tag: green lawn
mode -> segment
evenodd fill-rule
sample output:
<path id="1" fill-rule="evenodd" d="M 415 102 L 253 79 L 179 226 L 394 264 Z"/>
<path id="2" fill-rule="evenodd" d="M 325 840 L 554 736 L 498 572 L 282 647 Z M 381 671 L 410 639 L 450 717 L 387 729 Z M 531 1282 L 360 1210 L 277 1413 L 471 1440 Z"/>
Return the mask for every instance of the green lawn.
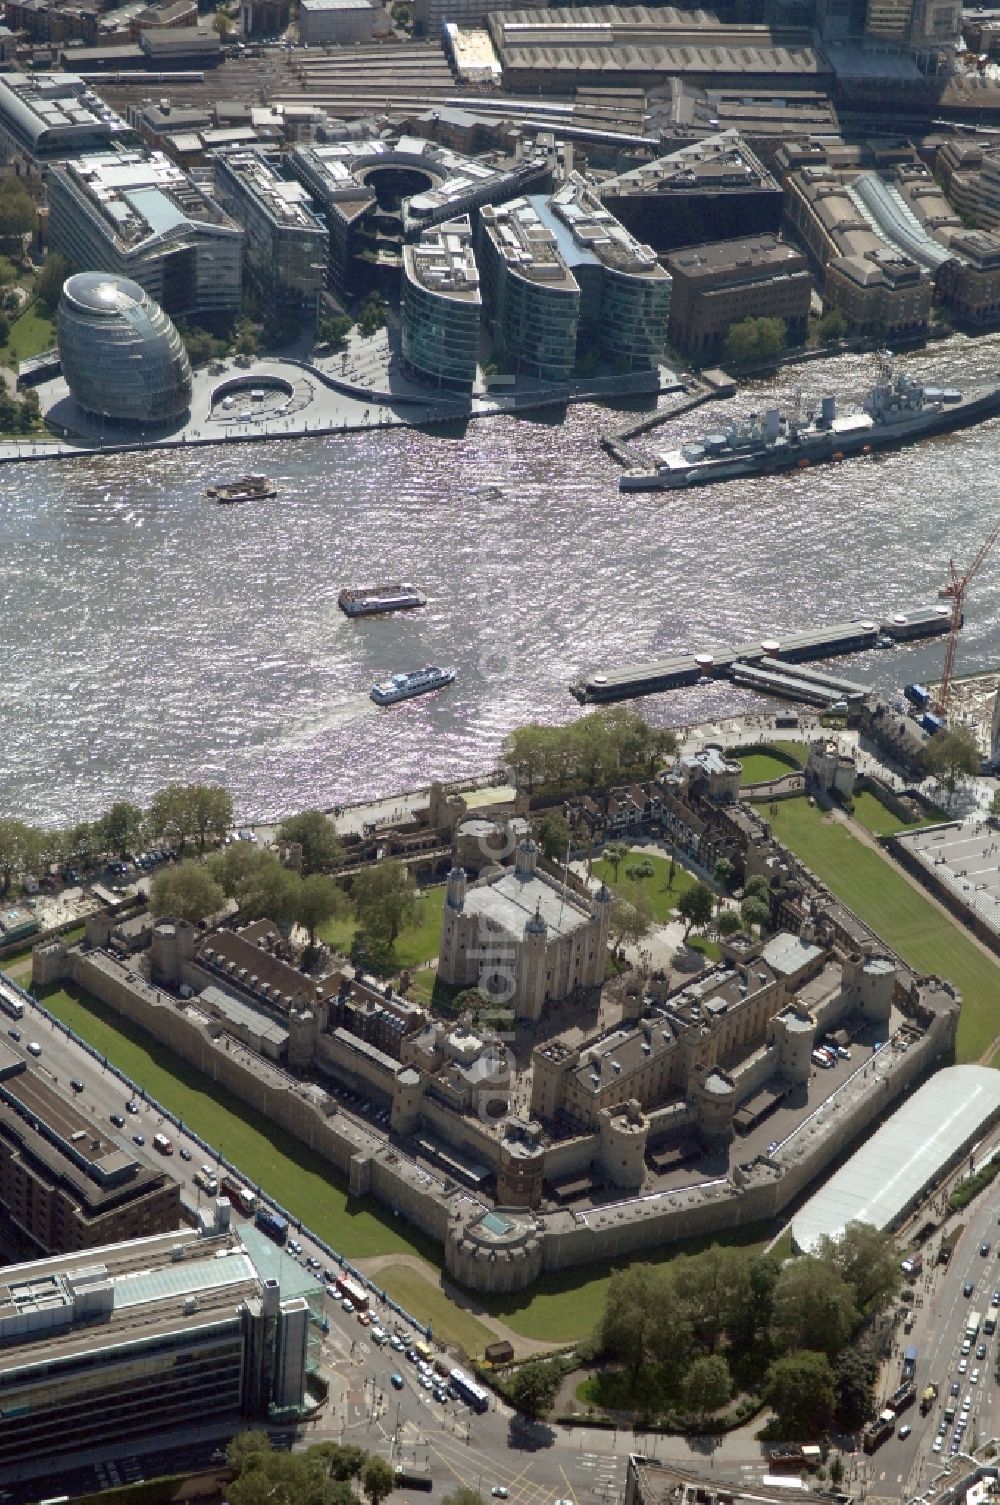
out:
<path id="1" fill-rule="evenodd" d="M 782 760 L 767 752 L 740 754 L 739 759 L 742 769 L 742 784 L 747 785 L 772 780 L 793 774 L 797 771 Z"/>
<path id="2" fill-rule="evenodd" d="M 614 879 L 614 867 L 607 858 L 600 858 L 593 863 L 594 876 L 603 880 L 613 889 L 629 888 L 630 884 L 626 876 L 628 868 L 648 860 L 654 869 L 653 876 L 641 881 L 641 886 L 651 903 L 654 921 L 659 924 L 665 923 L 676 909 L 680 896 L 698 881 L 695 876 L 682 866 L 679 860 L 675 863 L 673 883 L 668 889 L 670 859 L 648 852 L 631 850 L 629 856 L 620 864 L 617 885 Z"/>
<path id="3" fill-rule="evenodd" d="M 843 823 L 831 821 L 804 799 L 783 800 L 771 822 L 776 836 L 794 852 L 919 973 L 934 973 L 952 982 L 962 992 L 963 1004 L 958 1029 L 956 1059 L 960 1062 L 979 1060 L 1000 1031 L 1000 1017 L 996 1005 L 1000 990 L 1000 965 L 978 949 L 959 926 L 910 885 L 892 864 L 859 842 Z"/>
<path id="4" fill-rule="evenodd" d="M 421 890 L 417 897 L 417 913 L 415 923 L 402 931 L 396 942 L 391 972 L 397 972 L 425 964 L 437 958 L 439 951 L 442 916 L 447 885 L 437 885 L 429 889 Z M 318 933 L 325 942 L 348 955 L 358 922 L 352 917 L 332 921 L 318 928 Z"/>
<path id="5" fill-rule="evenodd" d="M 924 825 L 935 824 L 948 818 L 943 811 L 937 811 L 928 816 L 925 820 L 916 822 L 905 822 L 897 817 L 868 790 L 855 793 L 853 815 L 867 830 L 878 836 L 887 836 L 896 834 L 901 831 L 918 829 Z"/>
<path id="6" fill-rule="evenodd" d="M 268 1121 L 137 1026 L 78 990 L 39 990 L 38 995 L 48 1009 L 236 1165 L 253 1185 L 262 1187 L 338 1251 L 353 1260 L 384 1253 L 417 1253 L 433 1260 L 438 1250 L 402 1231 L 404 1226 L 370 1199 L 348 1201 L 345 1184 L 331 1165 L 307 1146 Z"/>
<path id="7" fill-rule="evenodd" d="M 396 1301 L 426 1326 L 431 1326 L 435 1337 L 446 1342 L 459 1344 L 470 1357 L 483 1356 L 486 1344 L 495 1340 L 495 1334 L 469 1312 L 454 1304 L 441 1289 L 418 1271 L 404 1264 L 384 1266 L 372 1279 Z"/>
<path id="8" fill-rule="evenodd" d="M 804 767 L 807 760 L 808 752 L 807 745 L 799 741 L 792 741 L 775 739 L 768 744 L 787 756 L 799 767 Z"/>
<path id="9" fill-rule="evenodd" d="M 18 362 L 53 348 L 56 342 L 55 322 L 40 312 L 37 304 L 30 304 L 22 314 L 12 323 L 6 349 L 9 363 L 16 366 Z"/>

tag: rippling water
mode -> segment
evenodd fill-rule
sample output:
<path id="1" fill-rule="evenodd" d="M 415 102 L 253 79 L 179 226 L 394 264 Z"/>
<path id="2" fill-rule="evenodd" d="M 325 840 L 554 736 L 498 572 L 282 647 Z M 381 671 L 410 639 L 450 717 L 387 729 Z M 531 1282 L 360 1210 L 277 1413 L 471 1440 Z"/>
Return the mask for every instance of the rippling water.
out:
<path id="1" fill-rule="evenodd" d="M 735 483 L 685 494 L 620 494 L 617 468 L 598 447 L 599 434 L 621 419 L 594 407 L 577 407 L 564 420 L 490 419 L 450 437 L 404 432 L 216 449 L 9 466 L 0 469 L 0 740 L 0 812 L 51 823 L 95 814 L 116 797 L 143 799 L 171 778 L 227 781 L 244 816 L 266 818 L 301 806 L 363 798 L 489 767 L 508 728 L 526 719 L 562 720 L 577 713 L 566 687 L 575 672 L 934 600 L 949 556 L 969 560 L 996 517 L 998 421 L 898 453 L 775 479 Z M 861 394 L 873 366 L 868 357 L 790 369 L 725 409 L 743 413 L 801 387 L 810 399 L 831 388 L 847 399 Z M 959 672 L 995 666 L 1000 652 L 1000 550 L 976 582 L 960 649 Z M 335 605 L 342 585 L 396 576 L 419 582 L 431 599 L 426 612 L 350 623 Z M 1000 339 L 954 339 L 905 363 L 934 382 L 986 379 L 1000 369 Z M 458 665 L 458 682 L 438 695 L 379 711 L 366 694 L 375 676 L 436 661 Z M 846 661 L 845 673 L 886 687 L 936 673 L 941 642 Z M 655 721 L 676 724 L 749 704 L 744 694 L 724 685 L 647 699 L 644 710 Z M 281 485 L 280 501 L 226 510 L 205 500 L 205 485 L 243 469 L 267 471 Z M 695 412 L 661 434 L 695 435 L 724 416 L 722 405 Z"/>

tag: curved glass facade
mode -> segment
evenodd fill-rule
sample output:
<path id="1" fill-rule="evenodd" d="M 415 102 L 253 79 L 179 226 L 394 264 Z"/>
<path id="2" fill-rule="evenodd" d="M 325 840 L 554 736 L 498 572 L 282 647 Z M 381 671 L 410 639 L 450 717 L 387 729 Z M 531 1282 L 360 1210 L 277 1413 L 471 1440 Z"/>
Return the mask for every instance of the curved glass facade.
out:
<path id="1" fill-rule="evenodd" d="M 177 420 L 188 412 L 191 395 L 191 368 L 181 338 L 171 320 L 138 284 L 128 279 L 94 271 L 71 276 L 64 285 L 57 316 L 57 341 L 65 379 L 76 402 L 87 412 L 119 422 L 153 426 Z"/>

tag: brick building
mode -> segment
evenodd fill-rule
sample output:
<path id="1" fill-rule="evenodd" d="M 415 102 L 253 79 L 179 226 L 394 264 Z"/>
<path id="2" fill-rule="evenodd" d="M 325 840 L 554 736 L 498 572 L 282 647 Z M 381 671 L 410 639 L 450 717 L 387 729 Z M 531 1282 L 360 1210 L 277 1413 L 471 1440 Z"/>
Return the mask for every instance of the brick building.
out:
<path id="1" fill-rule="evenodd" d="M 799 343 L 805 338 L 812 286 L 806 258 L 800 250 L 772 235 L 760 235 L 684 248 L 665 256 L 664 263 L 673 280 L 669 327 L 670 344 L 693 360 L 716 355 L 731 324 L 748 318 L 771 317 L 784 321 L 789 343 Z"/>

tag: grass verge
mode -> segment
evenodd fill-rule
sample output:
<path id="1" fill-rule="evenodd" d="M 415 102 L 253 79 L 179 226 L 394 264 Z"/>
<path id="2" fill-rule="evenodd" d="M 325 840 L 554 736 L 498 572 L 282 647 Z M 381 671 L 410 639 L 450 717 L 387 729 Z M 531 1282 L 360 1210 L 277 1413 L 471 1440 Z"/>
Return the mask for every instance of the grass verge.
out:
<path id="1" fill-rule="evenodd" d="M 959 925 L 910 885 L 892 863 L 861 843 L 842 822 L 832 820 L 802 798 L 782 801 L 771 823 L 777 837 L 799 856 L 821 879 L 920 974 L 934 973 L 953 983 L 962 992 L 963 1004 L 958 1027 L 956 1058 L 959 1062 L 978 1061 L 999 1034 L 995 1000 L 1000 989 L 1000 965 L 976 946 Z"/>
<path id="2" fill-rule="evenodd" d="M 389 976 L 433 961 L 439 954 L 442 916 L 446 891 L 445 884 L 419 891 L 416 902 L 417 906 L 415 922 L 403 930 L 397 939 L 392 958 L 387 968 L 373 968 Z M 348 955 L 358 924 L 352 916 L 319 927 L 318 933 L 323 941 Z"/>
<path id="3" fill-rule="evenodd" d="M 52 348 L 56 342 L 55 322 L 41 312 L 36 303 L 30 303 L 11 326 L 6 349 L 8 363 L 15 367 L 19 362 Z"/>
<path id="4" fill-rule="evenodd" d="M 787 762 L 766 751 L 740 755 L 739 759 L 742 769 L 741 784 L 748 785 L 783 778 L 798 771 Z"/>
<path id="5" fill-rule="evenodd" d="M 654 922 L 664 924 L 676 909 L 680 896 L 698 881 L 695 876 L 682 866 L 679 860 L 675 862 L 672 886 L 668 886 L 670 875 L 670 859 L 645 850 L 630 849 L 629 855 L 620 865 L 616 882 L 613 864 L 606 858 L 597 859 L 593 864 L 594 875 L 605 881 L 612 890 L 626 889 L 632 885 L 626 875 L 628 870 L 648 862 L 653 870 L 652 876 L 638 882 L 651 904 Z"/>
<path id="6" fill-rule="evenodd" d="M 853 817 L 871 833 L 878 836 L 891 836 L 899 832 L 919 829 L 923 826 L 937 824 L 948 819 L 944 811 L 934 811 L 923 820 L 915 822 L 907 822 L 898 818 L 868 789 L 856 793 L 853 798 Z"/>

